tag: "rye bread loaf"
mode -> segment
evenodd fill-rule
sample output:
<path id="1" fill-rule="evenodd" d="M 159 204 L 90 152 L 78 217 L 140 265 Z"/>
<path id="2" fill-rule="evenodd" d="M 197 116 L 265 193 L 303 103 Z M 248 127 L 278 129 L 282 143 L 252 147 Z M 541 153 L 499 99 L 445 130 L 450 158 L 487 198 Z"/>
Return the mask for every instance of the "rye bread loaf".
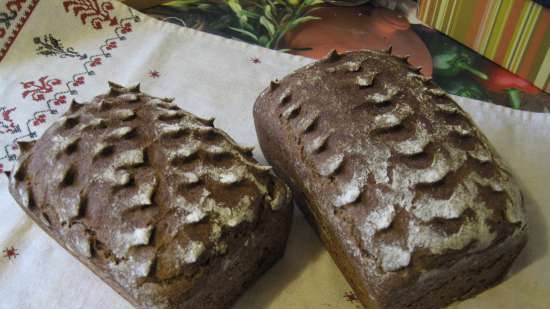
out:
<path id="1" fill-rule="evenodd" d="M 254 119 L 261 147 L 266 157 L 277 173 L 289 183 L 303 211 L 316 228 L 327 248 L 362 302 L 369 309 L 409 308 L 428 309 L 442 307 L 454 301 L 470 297 L 499 282 L 526 243 L 526 226 L 521 193 L 496 153 L 491 148 L 487 140 L 461 108 L 436 85 L 409 65 L 406 58 L 391 56 L 391 50 L 384 52 L 362 51 L 339 55 L 334 52 L 321 61 L 311 64 L 271 84 L 258 98 L 254 107 Z"/>
<path id="2" fill-rule="evenodd" d="M 40 227 L 136 307 L 145 308 L 216 309 L 227 308 L 250 283 L 282 256 L 289 231 L 292 213 L 290 191 L 285 184 L 271 173 L 269 167 L 259 165 L 252 157 L 251 149 L 239 146 L 221 130 L 214 128 L 212 120 L 201 119 L 181 109 L 168 99 L 159 99 L 140 92 L 138 87 L 127 88 L 110 83 L 110 93 L 95 97 L 89 104 L 72 104 L 69 111 L 48 129 L 38 141 L 20 144 L 21 154 L 18 165 L 11 174 L 10 191 L 19 204 Z"/>

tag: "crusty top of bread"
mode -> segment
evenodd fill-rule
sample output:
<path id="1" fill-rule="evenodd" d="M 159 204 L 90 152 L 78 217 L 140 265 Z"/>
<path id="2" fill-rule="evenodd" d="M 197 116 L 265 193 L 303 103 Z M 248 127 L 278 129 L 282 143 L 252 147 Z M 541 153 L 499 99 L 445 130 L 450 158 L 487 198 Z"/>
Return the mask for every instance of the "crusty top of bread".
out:
<path id="1" fill-rule="evenodd" d="M 155 98 L 140 92 L 139 87 L 127 88 L 111 83 L 109 93 L 95 98 L 88 104 L 73 103 L 68 111 L 44 133 L 38 141 L 20 144 L 21 153 L 19 164 L 11 174 L 11 191 L 18 203 L 39 220 L 46 230 L 81 260 L 88 260 L 128 293 L 148 306 L 163 304 L 163 297 L 175 293 L 184 294 L 204 272 L 200 269 L 208 266 L 208 261 L 225 254 L 226 248 L 225 237 L 232 232 L 241 233 L 252 229 L 260 220 L 259 214 L 266 208 L 275 211 L 289 202 L 289 191 L 283 183 L 270 174 L 270 167 L 259 165 L 252 157 L 252 149 L 237 145 L 228 135 L 213 126 L 213 119 L 204 120 L 182 110 L 168 99 Z"/>
<path id="2" fill-rule="evenodd" d="M 305 67 L 272 84 L 259 97 L 254 110 L 256 119 L 268 131 L 285 131 L 288 148 L 300 158 L 291 158 L 289 173 L 303 181 L 301 190 L 311 197 L 326 218 L 348 242 L 348 249 L 374 263 L 374 271 L 381 275 L 414 267 L 419 273 L 439 266 L 447 260 L 436 257 L 459 252 L 458 258 L 481 250 L 525 231 L 525 220 L 520 191 L 502 162 L 491 148 L 487 140 L 461 108 L 444 92 L 404 59 L 382 52 L 360 51 L 340 55 L 333 53 L 323 60 Z M 269 117 L 276 125 L 263 124 Z"/>

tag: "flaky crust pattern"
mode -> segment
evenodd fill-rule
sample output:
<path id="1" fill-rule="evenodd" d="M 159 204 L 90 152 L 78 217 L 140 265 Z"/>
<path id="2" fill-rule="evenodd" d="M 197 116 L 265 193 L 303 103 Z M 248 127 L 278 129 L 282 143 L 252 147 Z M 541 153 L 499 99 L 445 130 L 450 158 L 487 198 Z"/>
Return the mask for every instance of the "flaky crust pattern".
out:
<path id="1" fill-rule="evenodd" d="M 37 141 L 19 144 L 22 152 L 18 165 L 11 175 L 11 192 L 20 205 L 52 236 L 135 305 L 146 308 L 223 308 L 233 300 L 237 284 L 227 283 L 227 291 L 212 291 L 229 296 L 224 300 L 217 293 L 209 296 L 218 299 L 198 305 L 195 296 L 208 297 L 208 290 L 214 278 L 220 282 L 229 266 L 219 262 L 231 255 L 230 263 L 241 264 L 249 279 L 257 275 L 255 256 L 265 259 L 260 249 L 264 248 L 277 258 L 282 254 L 290 222 L 290 194 L 285 184 L 270 173 L 270 167 L 259 165 L 252 157 L 252 149 L 240 146 L 221 130 L 214 128 L 212 119 L 201 119 L 181 109 L 169 99 L 155 98 L 141 92 L 138 87 L 127 88 L 111 83 L 109 93 L 95 98 L 88 104 L 73 103 L 68 111 Z M 253 234 L 268 227 L 274 235 L 268 236 Z M 239 254 L 248 260 L 239 262 Z"/>
<path id="2" fill-rule="evenodd" d="M 408 63 L 407 58 L 394 56 L 389 52 L 362 51 L 340 55 L 334 52 L 321 61 L 305 67 L 270 85 L 259 97 L 254 108 L 254 116 L 261 147 L 269 162 L 292 186 L 329 247 L 345 251 L 332 254 L 357 289 L 365 290 L 364 304 L 373 301 L 383 308 L 406 308 L 395 303 L 402 300 L 385 300 L 390 290 L 406 289 L 419 284 L 422 276 L 445 282 L 445 267 L 508 242 L 525 244 L 526 224 L 520 191 L 499 157 L 492 149 L 487 140 L 462 109 L 442 90 Z M 457 292 L 436 303 L 448 303 L 467 293 Z M 514 256 L 520 251 L 515 247 Z"/>

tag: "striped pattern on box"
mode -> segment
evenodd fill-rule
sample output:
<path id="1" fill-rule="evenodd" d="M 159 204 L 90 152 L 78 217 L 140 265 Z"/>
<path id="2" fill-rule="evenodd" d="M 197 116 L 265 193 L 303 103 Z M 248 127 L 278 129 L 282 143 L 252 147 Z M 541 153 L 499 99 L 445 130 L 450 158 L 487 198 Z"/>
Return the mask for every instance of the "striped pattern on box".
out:
<path id="1" fill-rule="evenodd" d="M 420 0 L 419 17 L 423 22 L 457 40 L 511 71 L 531 81 L 538 87 L 550 93 L 550 10 L 530 0 Z"/>

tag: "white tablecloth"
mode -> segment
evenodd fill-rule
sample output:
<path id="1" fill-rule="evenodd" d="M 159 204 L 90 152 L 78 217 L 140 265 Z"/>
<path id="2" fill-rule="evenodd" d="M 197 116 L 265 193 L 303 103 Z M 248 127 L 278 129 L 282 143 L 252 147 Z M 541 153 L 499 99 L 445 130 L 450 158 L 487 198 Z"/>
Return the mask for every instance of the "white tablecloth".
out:
<path id="1" fill-rule="evenodd" d="M 154 95 L 175 97 L 180 106 L 202 117 L 216 116 L 216 126 L 225 130 L 240 143 L 258 146 L 251 115 L 253 102 L 258 94 L 270 81 L 310 62 L 306 59 L 257 47 L 153 20 L 114 1 L 104 0 L 0 0 L 0 113 L 0 170 L 9 170 L 17 155 L 13 141 L 37 138 L 67 107 L 72 98 L 84 101 L 107 89 L 106 79 L 130 86 L 140 81 L 144 91 Z M 483 102 L 457 98 L 458 102 L 470 113 L 515 173 L 529 199 L 530 241 L 527 248 L 521 255 L 509 280 L 473 299 L 450 306 L 454 308 L 514 309 L 521 308 L 550 308 L 550 259 L 548 252 L 550 221 L 550 192 L 548 182 L 550 174 L 550 119 L 548 115 L 517 111 Z M 132 308 L 128 303 L 60 247 L 26 217 L 8 194 L 5 176 L 0 179 L 0 309 L 59 309 Z M 350 288 L 310 228 L 299 214 L 295 218 L 286 256 L 241 298 L 234 308 L 242 309 L 335 308 L 359 308 L 358 302 L 353 300 Z M 255 155 L 263 161 L 261 153 L 257 149 Z"/>

